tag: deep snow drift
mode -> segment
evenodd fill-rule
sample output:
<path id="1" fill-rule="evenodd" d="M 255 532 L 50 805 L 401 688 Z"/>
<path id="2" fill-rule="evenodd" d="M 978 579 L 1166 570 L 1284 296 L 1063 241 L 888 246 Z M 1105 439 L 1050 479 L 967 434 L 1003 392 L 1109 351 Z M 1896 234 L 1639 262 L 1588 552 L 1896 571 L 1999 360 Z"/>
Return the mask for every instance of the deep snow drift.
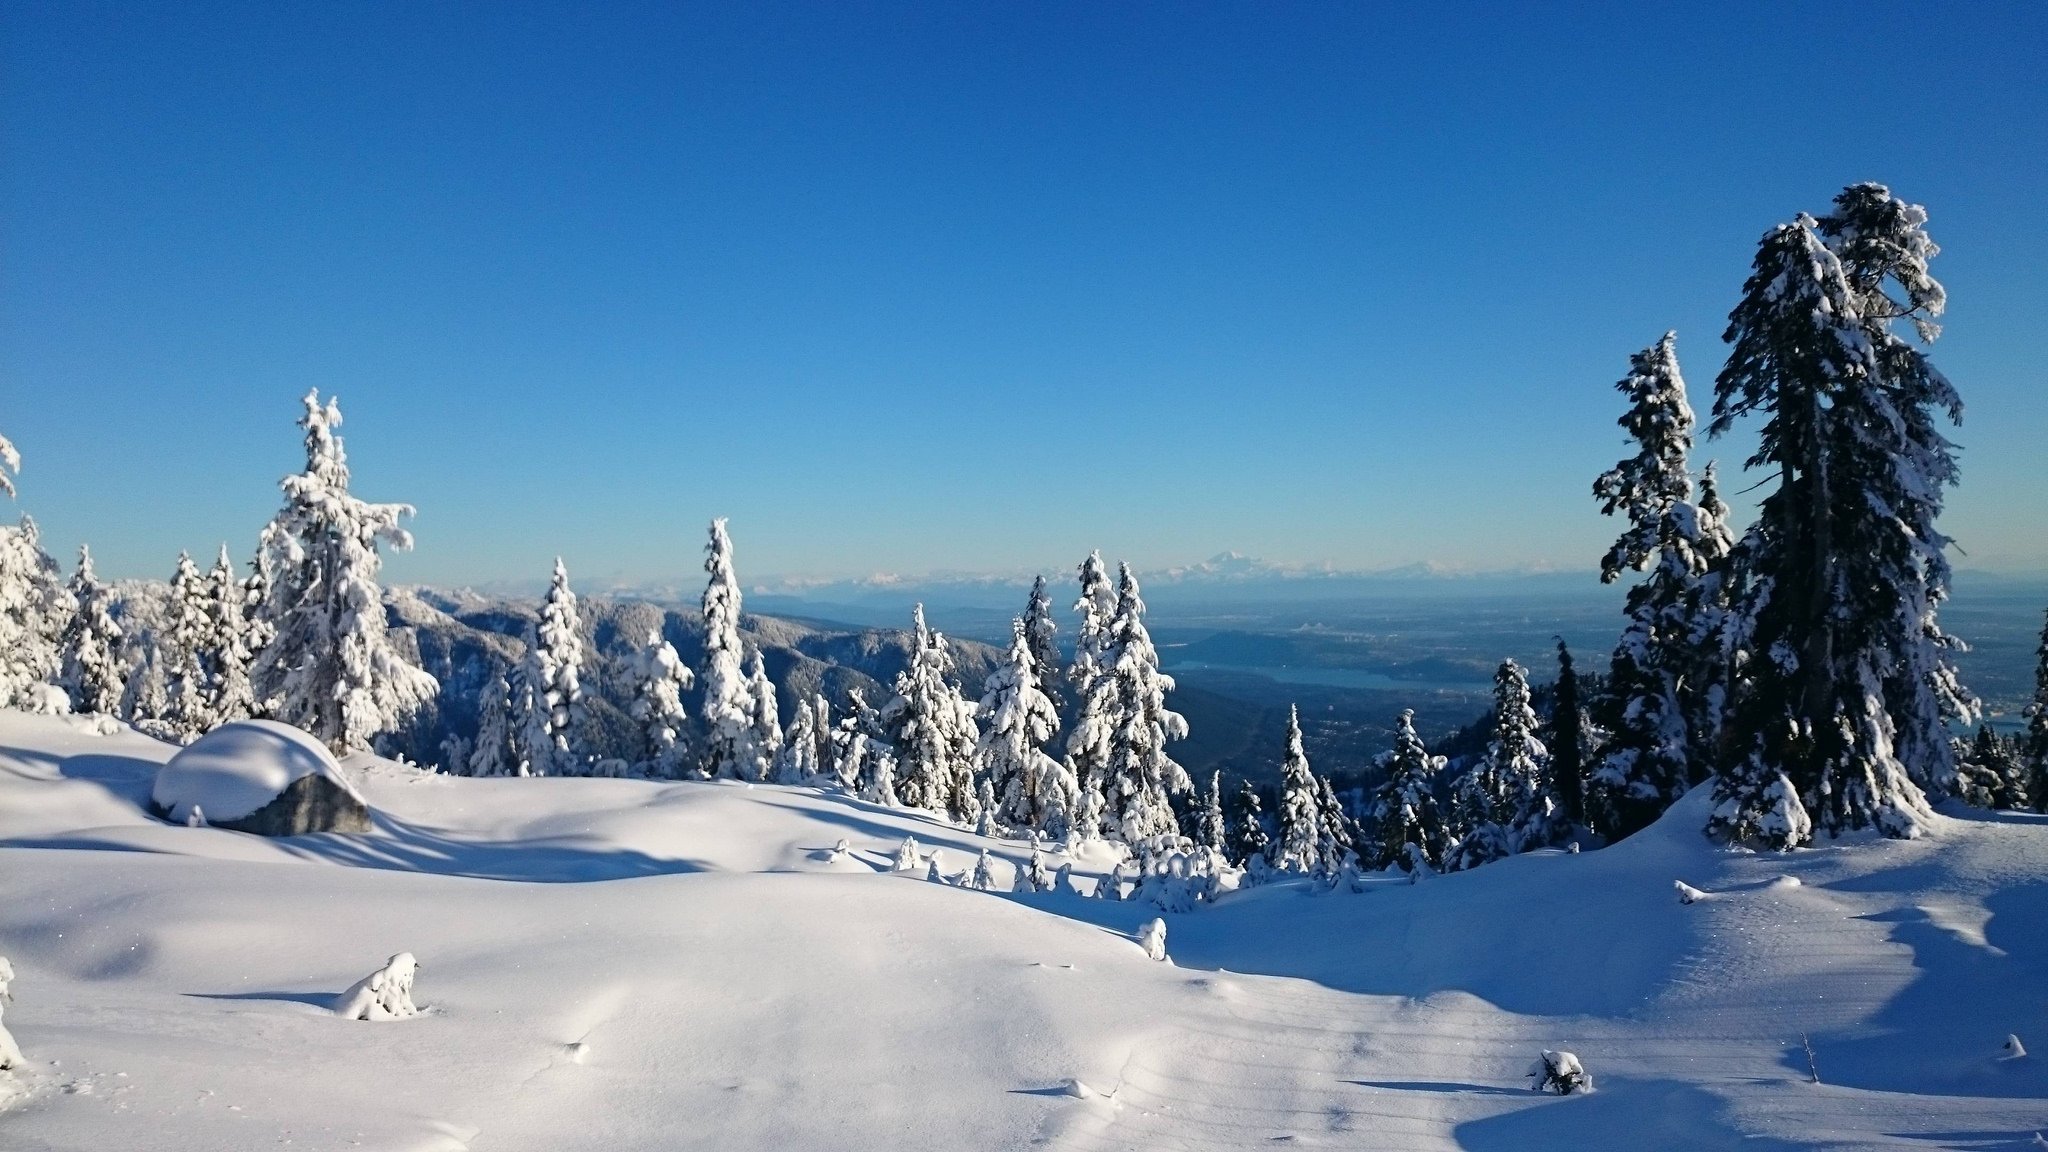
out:
<path id="1" fill-rule="evenodd" d="M 274 840 L 150 819 L 144 805 L 169 746 L 129 732 L 96 736 L 83 721 L 0 713 L 0 949 L 16 970 L 5 1018 L 27 1061 L 0 1090 L 0 1147 L 15 1150 L 135 1148 L 613 1149 L 1390 1148 L 2024 1148 L 2048 1121 L 2048 1076 L 2033 1056 L 2007 1058 L 2006 1037 L 2048 1038 L 2048 824 L 2036 817 L 1955 813 L 1922 842 L 1860 839 L 1781 857 L 1717 850 L 1700 837 L 1701 795 L 1646 832 L 1603 852 L 1534 854 L 1414 885 L 1376 880 L 1364 894 L 1312 895 L 1293 885 L 1256 889 L 1166 920 L 1170 964 L 1150 961 L 1136 938 L 1158 909 L 1055 892 L 1008 894 L 1030 847 L 806 789 L 582 779 L 454 779 L 357 756 L 341 767 L 376 812 L 372 834 Z M 335 1014 L 336 998 L 400 952 L 417 955 L 417 1015 L 370 1024 Z M 991 851 L 999 894 L 923 882 L 927 869 L 892 870 L 906 835 L 957 874 Z M 1527 1071 L 1546 1049 L 1577 1054 L 1598 1091 L 1570 1096 L 1533 1093 Z M 1109 861 L 1047 855 L 1087 892 Z"/>

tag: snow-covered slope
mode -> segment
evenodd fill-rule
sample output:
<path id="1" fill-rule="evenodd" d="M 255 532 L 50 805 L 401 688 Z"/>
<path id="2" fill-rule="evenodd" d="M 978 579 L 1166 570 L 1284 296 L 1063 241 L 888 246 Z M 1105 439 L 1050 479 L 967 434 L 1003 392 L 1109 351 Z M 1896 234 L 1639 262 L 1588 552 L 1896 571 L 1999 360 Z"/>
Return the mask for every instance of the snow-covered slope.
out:
<path id="1" fill-rule="evenodd" d="M 1650 831 L 1606 852 L 1525 856 L 1458 876 L 1325 897 L 1282 885 L 1167 920 L 1173 965 L 1149 962 L 1131 937 L 1153 910 L 1067 896 L 987 895 L 887 873 L 894 847 L 909 833 L 964 871 L 984 844 L 1009 863 L 1028 850 L 810 790 L 719 784 L 437 778 L 361 757 L 343 765 L 379 814 L 375 833 L 278 841 L 153 821 L 141 809 L 154 769 L 172 749 L 129 732 L 101 737 L 68 720 L 0 714 L 0 949 L 18 972 L 5 1020 L 32 1063 L 0 1125 L 2 1148 L 742 1149 L 1261 1148 L 2024 1148 L 2048 1121 L 2048 1078 L 2034 1059 L 2000 1060 L 2007 1033 L 2048 1046 L 2048 826 L 2030 817 L 1947 819 L 1926 842 L 1862 841 L 1779 858 L 1716 851 L 1698 836 L 1697 797 Z M 335 995 L 400 951 L 417 955 L 419 1017 L 379 1024 L 339 1019 L 325 1008 Z M 1537 1097 L 1521 1077 L 1542 1048 L 1576 1051 L 1599 1084 L 1591 1096 Z M 1674 880 L 1709 894 L 1681 906 Z"/>

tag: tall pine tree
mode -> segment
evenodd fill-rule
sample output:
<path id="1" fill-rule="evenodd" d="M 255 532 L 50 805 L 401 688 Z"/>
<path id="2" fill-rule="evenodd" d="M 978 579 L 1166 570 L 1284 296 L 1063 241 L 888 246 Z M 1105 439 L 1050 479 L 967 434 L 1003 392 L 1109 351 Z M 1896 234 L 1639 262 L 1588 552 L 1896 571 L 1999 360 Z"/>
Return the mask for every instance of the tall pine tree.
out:
<path id="1" fill-rule="evenodd" d="M 1185 771 L 1166 751 L 1166 742 L 1186 737 L 1186 721 L 1164 704 L 1174 680 L 1159 671 L 1158 656 L 1144 622 L 1145 610 L 1138 581 L 1128 565 L 1122 565 L 1114 607 L 1099 647 L 1098 670 L 1093 676 L 1068 746 L 1075 763 L 1090 765 L 1095 776 L 1081 785 L 1098 789 L 1104 806 L 1103 821 L 1107 829 L 1131 845 L 1179 830 L 1170 798 L 1193 787 Z"/>
<path id="2" fill-rule="evenodd" d="M 895 750 L 895 791 L 903 804 L 945 815 L 959 823 L 972 824 L 980 815 L 975 779 L 975 750 L 979 740 L 973 706 L 966 701 L 950 679 L 954 665 L 944 636 L 927 628 L 922 603 L 914 608 L 913 649 L 909 664 L 895 679 L 896 695 L 882 711 L 881 718 Z"/>
<path id="3" fill-rule="evenodd" d="M 581 673 L 583 658 L 580 611 L 563 562 L 558 556 L 538 621 L 529 635 L 528 649 L 520 673 L 526 687 L 524 714 L 517 719 L 528 760 L 528 773 L 538 776 L 581 775 L 588 760 L 579 744 L 583 723 Z"/>
<path id="4" fill-rule="evenodd" d="M 740 635 L 741 595 L 734 568 L 733 549 L 724 517 L 712 521 L 704 568 L 710 577 L 701 603 L 705 636 L 701 713 L 705 728 L 704 771 L 709 776 L 753 781 L 766 778 L 771 762 L 760 740 L 756 698 L 744 669 L 745 649 Z"/>
<path id="5" fill-rule="evenodd" d="M 1722 701 L 1723 664 L 1710 640 L 1719 619 L 1718 582 L 1705 579 L 1731 548 L 1723 508 L 1710 487 L 1696 504 L 1688 463 L 1695 421 L 1675 352 L 1675 334 L 1669 332 L 1656 344 L 1632 356 L 1630 373 L 1615 386 L 1630 402 L 1619 422 L 1637 445 L 1637 452 L 1598 478 L 1592 487 L 1604 514 L 1626 516 L 1628 525 L 1601 562 L 1601 580 L 1610 584 L 1632 571 L 1649 573 L 1627 593 L 1627 624 L 1611 661 L 1608 688 L 1615 705 L 1610 735 L 1592 774 L 1591 822 L 1610 839 L 1626 836 L 1651 822 L 1710 770 L 1713 733 Z M 1570 809 L 1572 785 L 1561 778 L 1560 794 Z M 1569 759 L 1576 750 L 1565 747 L 1559 753 Z"/>
<path id="6" fill-rule="evenodd" d="M 2048 811 L 2048 624 L 2044 624 L 2037 655 L 2035 690 L 2026 711 L 2028 725 L 2022 747 L 2022 757 L 2027 775 L 2029 796 L 2036 811 Z"/>
<path id="7" fill-rule="evenodd" d="M 1300 874 L 1320 874 L 1328 868 L 1326 853 L 1331 840 L 1321 796 L 1321 783 L 1312 770 L 1305 751 L 1296 707 L 1290 706 L 1281 776 L 1281 794 L 1278 812 L 1279 835 L 1278 858 L 1272 862 L 1279 870 Z"/>
<path id="8" fill-rule="evenodd" d="M 1375 868 L 1397 865 L 1414 875 L 1443 869 L 1446 832 L 1435 794 L 1435 779 L 1444 766 L 1444 757 L 1430 755 L 1415 729 L 1412 710 L 1403 710 L 1398 719 L 1393 749 L 1381 756 L 1379 764 L 1386 777 L 1374 792 L 1370 809 Z"/>
<path id="9" fill-rule="evenodd" d="M 67 586 L 77 609 L 63 632 L 60 644 L 62 688 L 68 693 L 74 712 L 118 715 L 128 672 L 122 659 L 123 633 L 112 612 L 113 599 L 110 587 L 97 579 L 89 549 L 81 545 L 77 569 Z"/>
<path id="10" fill-rule="evenodd" d="M 1731 559 L 1732 650 L 1740 652 L 1709 833 L 1724 840 L 1790 849 L 1813 835 L 1874 826 L 1892 837 L 1916 837 L 1928 820 L 1927 790 L 1944 795 L 1954 784 L 1954 755 L 1945 722 L 1974 718 L 1975 704 L 1956 679 L 1951 654 L 1958 646 L 1935 620 L 1949 587 L 1948 540 L 1935 526 L 1945 490 L 1956 478 L 1955 448 L 1937 431 L 1937 417 L 1959 422 L 1962 401 L 1922 350 L 1935 336 L 1946 295 L 1926 270 L 1937 249 L 1925 231 L 1925 210 L 1896 200 L 1879 184 L 1847 188 L 1825 221 L 1803 215 L 1765 235 L 1727 333 L 1732 355 L 1718 379 L 1713 431 L 1718 434 L 1752 412 L 1765 417 L 1750 465 L 1774 470 L 1778 482 Z M 1898 320 L 1910 320 L 1921 342 L 1912 344 L 1894 330 Z"/>
<path id="11" fill-rule="evenodd" d="M 998 799 L 993 819 L 1006 827 L 1037 830 L 1055 839 L 1066 836 L 1076 786 L 1066 766 L 1043 751 L 1058 727 L 1058 715 L 1050 698 L 1042 690 L 1028 619 L 1013 620 L 1013 639 L 1005 657 L 986 680 L 979 714 L 983 724 L 977 754 Z M 1034 604 L 1042 595 L 1042 581 L 1034 590 Z"/>
<path id="12" fill-rule="evenodd" d="M 400 728 L 433 699 L 438 687 L 433 677 L 411 663 L 389 640 L 378 575 L 380 543 L 409 550 L 413 539 L 399 524 L 414 511 L 408 504 L 370 504 L 353 496 L 341 438 L 334 432 L 342 420 L 337 401 L 322 405 L 315 390 L 304 397 L 306 471 L 283 479 L 284 506 L 263 531 L 258 552 L 266 594 L 258 615 L 270 639 L 250 667 L 256 698 L 273 717 L 308 731 L 338 754 L 366 747 L 375 736 Z"/>
<path id="13" fill-rule="evenodd" d="M 1041 691 L 1059 716 L 1066 704 L 1059 685 L 1063 679 L 1062 664 L 1056 640 L 1057 627 L 1044 577 L 1040 575 L 1034 578 L 1023 619 L 1024 631 Z"/>

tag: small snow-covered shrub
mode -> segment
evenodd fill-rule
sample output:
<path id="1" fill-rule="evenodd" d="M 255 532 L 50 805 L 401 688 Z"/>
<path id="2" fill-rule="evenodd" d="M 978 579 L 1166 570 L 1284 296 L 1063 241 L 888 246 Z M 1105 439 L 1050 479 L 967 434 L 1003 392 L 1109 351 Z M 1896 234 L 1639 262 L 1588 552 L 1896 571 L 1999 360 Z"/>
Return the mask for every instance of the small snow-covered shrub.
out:
<path id="1" fill-rule="evenodd" d="M 1063 863 L 1053 877 L 1052 890 L 1058 893 L 1069 895 L 1077 895 L 1078 893 L 1073 884 L 1071 863 Z"/>
<path id="2" fill-rule="evenodd" d="M 2011 1060 L 2018 1060 L 2026 1057 L 2028 1053 L 2017 1034 L 2009 1034 L 2003 1048 L 2004 1055 L 2002 1059 Z M 1 960 L 0 965 L 5 963 Z"/>
<path id="3" fill-rule="evenodd" d="M 1576 1055 L 1570 1052 L 1544 1050 L 1527 1075 L 1534 1081 L 1533 1090 L 1540 1092 L 1552 1091 L 1559 1095 L 1580 1094 L 1593 1091 L 1593 1082 Z"/>
<path id="4" fill-rule="evenodd" d="M 910 872 L 915 871 L 920 861 L 920 856 L 918 844 L 913 837 L 906 836 L 897 851 L 892 868 L 894 872 Z"/>
<path id="5" fill-rule="evenodd" d="M 0 957 L 0 1071 L 10 1070 L 24 1064 L 25 1060 L 16 1043 L 4 1025 L 4 1004 L 13 1000 L 9 988 L 14 976 L 10 963 L 5 957 Z"/>
<path id="6" fill-rule="evenodd" d="M 935 849 L 929 858 L 926 876 L 926 880 L 933 883 L 946 884 L 948 881 L 943 870 L 941 860 L 941 852 Z"/>
<path id="7" fill-rule="evenodd" d="M 1689 905 L 1705 898 L 1708 894 L 1681 881 L 1674 881 L 1675 888 L 1680 904 Z"/>
<path id="8" fill-rule="evenodd" d="M 1138 939 L 1148 958 L 1157 961 L 1167 960 L 1166 947 L 1166 925 L 1164 919 L 1154 918 L 1140 929 Z"/>
<path id="9" fill-rule="evenodd" d="M 53 716 L 68 715 L 71 711 L 71 701 L 66 692 L 56 685 L 44 683 L 30 686 L 19 698 L 17 705 L 21 710 L 40 715 Z"/>
<path id="10" fill-rule="evenodd" d="M 975 890 L 987 892 L 996 890 L 996 883 L 993 870 L 993 859 L 987 849 L 983 849 L 980 855 L 967 886 Z"/>
<path id="11" fill-rule="evenodd" d="M 419 1014 L 410 994 L 418 966 L 415 956 L 408 952 L 402 952 L 391 957 L 385 966 L 363 978 L 334 1001 L 335 1014 L 347 1019 L 375 1021 L 405 1018 Z"/>

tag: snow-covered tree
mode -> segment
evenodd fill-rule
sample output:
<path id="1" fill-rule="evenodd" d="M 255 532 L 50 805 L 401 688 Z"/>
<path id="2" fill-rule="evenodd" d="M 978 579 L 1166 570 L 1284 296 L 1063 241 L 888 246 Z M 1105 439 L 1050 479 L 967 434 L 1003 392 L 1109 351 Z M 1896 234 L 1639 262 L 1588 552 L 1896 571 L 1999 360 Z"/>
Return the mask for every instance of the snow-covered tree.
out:
<path id="1" fill-rule="evenodd" d="M 988 892 L 996 891 L 998 887 L 994 874 L 993 859 L 989 851 L 985 847 L 981 852 L 967 886 L 974 890 Z"/>
<path id="2" fill-rule="evenodd" d="M 1750 465 L 1774 470 L 1778 485 L 1761 502 L 1758 520 L 1731 556 L 1732 643 L 1740 655 L 1708 832 L 1719 839 L 1787 849 L 1808 841 L 1815 826 L 1831 834 L 1870 826 L 1894 837 L 1917 837 L 1930 817 L 1927 796 L 1952 790 L 1955 770 L 1947 723 L 1973 720 L 1977 707 L 1955 675 L 1952 654 L 1960 647 L 1936 622 L 1951 580 L 1946 538 L 1936 526 L 1946 488 L 1956 480 L 1955 447 L 1938 431 L 1938 420 L 1960 421 L 1961 398 L 1923 352 L 1945 307 L 1945 292 L 1926 270 L 1937 249 L 1925 231 L 1926 213 L 1874 183 L 1845 189 L 1827 218 L 1800 217 L 1765 234 L 1727 332 L 1732 352 L 1719 378 L 1712 429 L 1717 435 L 1751 412 L 1765 417 Z M 1911 343 L 1894 329 L 1898 320 L 1910 320 L 1921 342 Z"/>
<path id="3" fill-rule="evenodd" d="M 0 435 L 0 493 L 11 499 L 18 496 L 13 477 L 18 476 L 21 465 L 21 459 L 17 449 L 4 435 Z"/>
<path id="4" fill-rule="evenodd" d="M 513 690 L 503 669 L 498 669 L 485 681 L 480 695 L 478 731 L 471 748 L 467 769 L 469 775 L 480 777 L 519 775 L 523 760 L 515 746 L 512 707 Z"/>
<path id="5" fill-rule="evenodd" d="M 538 621 L 529 635 L 527 650 L 520 674 L 529 691 L 525 695 L 526 712 L 516 718 L 531 775 L 542 776 L 583 774 L 587 758 L 578 743 L 583 729 L 581 671 L 584 659 L 580 612 L 563 562 L 558 556 Z"/>
<path id="6" fill-rule="evenodd" d="M 186 742 L 208 731 L 216 724 L 211 707 L 212 685 L 206 658 L 215 633 L 211 590 L 187 552 L 181 552 L 171 581 L 167 617 L 160 641 L 170 707 L 165 718 L 171 737 Z"/>
<path id="7" fill-rule="evenodd" d="M 1649 573 L 1628 592 L 1625 630 L 1612 658 L 1608 689 L 1616 704 L 1613 729 L 1592 774 L 1591 820 L 1609 837 L 1620 838 L 1648 824 L 1710 770 L 1712 740 L 1724 694 L 1724 664 L 1711 640 L 1720 619 L 1719 583 L 1706 578 L 1731 550 L 1724 509 L 1709 483 L 1697 503 L 1687 461 L 1693 445 L 1694 420 L 1675 350 L 1675 333 L 1667 332 L 1658 343 L 1631 356 L 1631 372 L 1615 386 L 1630 402 L 1619 422 L 1637 446 L 1636 452 L 1596 479 L 1592 490 L 1605 515 L 1624 514 L 1628 525 L 1601 561 L 1601 580 L 1612 583 L 1630 571 Z M 1573 782 L 1559 779 L 1566 816 L 1580 823 L 1572 803 Z M 1573 749 L 1562 746 L 1559 756 L 1569 762 Z"/>
<path id="8" fill-rule="evenodd" d="M 1057 727 L 1058 719 L 1054 704 L 1042 690 L 1028 619 L 1013 620 L 1013 639 L 1005 658 L 986 679 L 979 715 L 983 724 L 976 754 L 997 795 L 996 821 L 1013 828 L 1037 830 L 1055 838 L 1065 836 L 1076 786 L 1069 769 L 1043 751 Z M 1042 591 L 1042 582 L 1034 589 L 1034 603 Z"/>
<path id="9" fill-rule="evenodd" d="M 39 531 L 33 519 L 24 515 L 17 526 L 0 525 L 0 707 L 44 710 L 49 706 L 53 683 L 61 669 L 61 639 L 75 609 L 57 563 L 41 548 Z"/>
<path id="10" fill-rule="evenodd" d="M 863 800 L 888 806 L 901 804 L 895 788 L 896 766 L 894 751 L 881 735 L 882 723 L 880 713 L 869 705 L 858 688 L 850 688 L 847 695 L 846 716 L 841 720 L 832 737 L 832 776 L 846 789 Z"/>
<path id="11" fill-rule="evenodd" d="M 1080 617 L 1073 662 L 1066 670 L 1075 716 L 1067 738 L 1066 759 L 1081 789 L 1102 792 L 1105 748 L 1100 742 L 1083 739 L 1083 729 L 1095 733 L 1104 722 L 1102 717 L 1088 715 L 1091 704 L 1106 704 L 1108 697 L 1096 693 L 1097 683 L 1107 672 L 1113 657 L 1110 631 L 1115 609 L 1115 594 L 1098 551 L 1090 554 L 1078 568 L 1080 595 L 1073 607 Z M 1097 835 L 1099 828 L 1084 824 L 1082 829 L 1087 836 Z"/>
<path id="12" fill-rule="evenodd" d="M 381 1021 L 411 1017 L 419 1012 L 411 997 L 418 965 L 412 953 L 400 953 L 391 957 L 383 967 L 365 977 L 339 996 L 333 1003 L 333 1012 L 346 1020 Z"/>
<path id="13" fill-rule="evenodd" d="M 1129 845 L 1179 830 L 1170 798 L 1193 787 L 1184 769 L 1166 753 L 1166 742 L 1187 736 L 1185 719 L 1165 707 L 1165 694 L 1173 689 L 1173 680 L 1159 671 L 1157 654 L 1144 622 L 1145 609 L 1137 579 L 1127 564 L 1122 566 L 1114 609 L 1094 660 L 1099 670 L 1091 676 L 1069 744 L 1071 762 L 1090 765 L 1095 777 L 1082 782 L 1098 786 L 1105 804 L 1104 824 Z"/>
<path id="14" fill-rule="evenodd" d="M 1228 834 L 1223 808 L 1220 779 L 1220 770 L 1214 770 L 1209 788 L 1202 795 L 1203 803 L 1197 823 L 1197 834 L 1194 838 L 1199 846 L 1207 848 L 1219 854 L 1225 853 Z"/>
<path id="15" fill-rule="evenodd" d="M 780 757 L 783 743 L 783 733 L 780 722 L 776 690 L 766 671 L 763 654 L 758 646 L 750 651 L 747 669 L 747 688 L 753 702 L 753 716 L 758 746 L 771 765 Z"/>
<path id="16" fill-rule="evenodd" d="M 704 568 L 710 576 L 702 602 L 705 642 L 701 713 L 705 729 L 704 772 L 712 777 L 763 780 L 771 767 L 769 753 L 761 746 L 756 697 L 744 669 L 745 651 L 740 634 L 741 594 L 734 568 L 733 549 L 724 517 L 712 521 Z"/>
<path id="17" fill-rule="evenodd" d="M 1414 727 L 1412 710 L 1404 710 L 1398 719 L 1393 748 L 1377 761 L 1386 778 L 1373 793 L 1370 808 L 1371 834 L 1375 867 L 1399 866 L 1411 873 L 1442 870 L 1446 833 L 1435 795 L 1435 779 L 1446 763 L 1443 757 L 1430 755 Z"/>
<path id="18" fill-rule="evenodd" d="M 650 631 L 642 643 L 629 651 L 625 657 L 624 680 L 629 705 L 628 710 L 640 733 L 642 762 L 652 774 L 666 778 L 679 775 L 686 761 L 687 749 L 683 736 L 689 719 L 680 695 L 691 687 L 695 677 L 683 663 L 675 648 L 657 631 Z"/>
<path id="19" fill-rule="evenodd" d="M 122 659 L 123 633 L 112 614 L 113 599 L 110 587 L 97 579 L 89 549 L 81 545 L 78 566 L 67 587 L 76 608 L 60 639 L 61 682 L 76 712 L 118 715 L 125 686 L 127 670 Z"/>
<path id="20" fill-rule="evenodd" d="M 1532 706 L 1525 673 L 1514 661 L 1508 660 L 1496 671 L 1495 728 L 1486 753 L 1494 777 L 1500 782 L 1509 815 L 1508 829 L 1511 851 L 1520 852 L 1559 844 L 1571 834 L 1557 799 L 1548 750 L 1537 736 L 1537 719 Z"/>
<path id="21" fill-rule="evenodd" d="M 975 786 L 975 757 L 979 737 L 974 707 L 950 680 L 953 664 L 946 637 L 927 628 L 921 603 L 914 608 L 913 649 L 908 666 L 895 678 L 895 696 L 880 715 L 895 752 L 895 791 L 903 804 L 942 814 L 960 823 L 972 825 L 980 813 Z"/>
<path id="22" fill-rule="evenodd" d="M 1278 858 L 1270 862 L 1279 870 L 1300 874 L 1320 874 L 1333 864 L 1324 855 L 1332 838 L 1325 824 L 1325 813 L 1320 794 L 1320 781 L 1312 770 L 1304 748 L 1297 709 L 1291 706 L 1287 729 L 1278 815 L 1279 831 Z"/>
<path id="23" fill-rule="evenodd" d="M 252 657 L 244 588 L 237 576 L 225 544 L 207 577 L 208 615 L 211 626 L 211 638 L 203 653 L 209 685 L 209 709 L 215 724 L 250 718 L 256 713 L 256 701 L 250 675 Z"/>
<path id="24" fill-rule="evenodd" d="M 157 629 L 132 629 L 124 646 L 124 663 L 128 669 L 120 707 L 121 717 L 141 730 L 154 735 L 168 734 L 164 727 L 169 707 L 167 680 L 164 674 Z"/>
<path id="25" fill-rule="evenodd" d="M 2017 743 L 1999 735 L 1987 725 L 1980 725 L 1975 737 L 1957 757 L 1956 797 L 1973 806 L 1988 809 L 2023 810 L 2031 806 L 2029 775 Z"/>
<path id="26" fill-rule="evenodd" d="M 1551 754 L 1551 773 L 1563 820 L 1570 826 L 1578 827 L 1586 825 L 1585 786 L 1585 760 L 1587 747 L 1586 714 L 1581 699 L 1580 685 L 1572 656 L 1562 637 L 1557 639 L 1559 667 L 1548 728 L 1549 735 L 1545 742 Z"/>
<path id="27" fill-rule="evenodd" d="M 1050 599 L 1043 574 L 1034 578 L 1023 619 L 1024 631 L 1041 691 L 1053 707 L 1056 717 L 1064 706 L 1064 698 L 1059 686 L 1063 678 L 1061 660 L 1056 641 L 1057 625 L 1053 617 Z"/>
<path id="28" fill-rule="evenodd" d="M 808 700 L 799 700 L 787 738 L 777 758 L 775 779 L 781 784 L 799 784 L 809 782 L 819 774 L 818 745 L 812 703 Z"/>
<path id="29" fill-rule="evenodd" d="M 1253 857 L 1267 853 L 1271 846 L 1258 790 L 1248 778 L 1240 782 L 1240 786 L 1233 799 L 1227 848 L 1227 855 L 1232 862 L 1242 867 L 1249 867 Z"/>
<path id="30" fill-rule="evenodd" d="M 438 686 L 434 678 L 411 663 L 389 640 L 379 584 L 379 542 L 407 550 L 413 541 L 399 522 L 414 512 L 407 504 L 368 504 L 349 493 L 350 474 L 337 428 L 342 420 L 337 401 L 322 406 L 315 390 L 304 397 L 306 471 L 283 479 L 284 507 L 262 532 L 258 555 L 267 593 L 258 615 L 271 637 L 250 668 L 256 697 L 275 718 L 302 728 L 339 753 L 367 746 L 373 737 L 399 728 L 435 697 Z"/>
<path id="31" fill-rule="evenodd" d="M 2044 626 L 2038 649 L 2035 690 L 2026 711 L 2028 726 L 2022 747 L 2022 758 L 2027 774 L 2029 796 L 2036 811 L 2048 811 L 2048 624 Z"/>

